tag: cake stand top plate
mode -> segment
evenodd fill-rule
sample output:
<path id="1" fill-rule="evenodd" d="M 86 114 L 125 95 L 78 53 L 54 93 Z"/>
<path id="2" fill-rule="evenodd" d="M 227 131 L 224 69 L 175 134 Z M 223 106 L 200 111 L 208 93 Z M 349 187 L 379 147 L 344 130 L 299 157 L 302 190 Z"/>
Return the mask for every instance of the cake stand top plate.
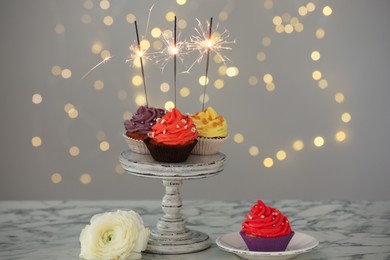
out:
<path id="1" fill-rule="evenodd" d="M 226 157 L 224 153 L 219 153 L 212 155 L 190 155 L 188 159 L 184 162 L 178 163 L 164 163 L 155 161 L 150 155 L 141 154 L 135 153 L 130 150 L 127 150 L 120 153 L 119 160 L 123 168 L 131 174 L 143 177 L 166 179 L 197 179 L 209 177 L 217 174 L 222 171 L 226 162 Z"/>

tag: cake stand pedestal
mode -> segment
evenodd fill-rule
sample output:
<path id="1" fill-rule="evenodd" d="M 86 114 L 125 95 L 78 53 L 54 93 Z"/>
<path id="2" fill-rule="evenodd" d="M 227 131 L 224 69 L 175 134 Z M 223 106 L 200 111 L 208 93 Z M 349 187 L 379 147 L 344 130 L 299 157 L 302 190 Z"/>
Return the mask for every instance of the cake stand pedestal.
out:
<path id="1" fill-rule="evenodd" d="M 137 176 L 161 179 L 165 188 L 165 193 L 162 200 L 162 209 L 165 214 L 159 220 L 155 229 L 153 229 L 148 243 L 146 251 L 151 253 L 164 254 L 180 254 L 197 252 L 208 248 L 211 244 L 211 240 L 207 234 L 186 228 L 185 221 L 182 217 L 180 211 L 182 207 L 182 201 L 180 193 L 180 187 L 184 180 L 197 179 L 210 177 L 215 175 L 223 170 L 226 160 L 226 156 L 222 153 L 218 153 L 214 155 L 203 156 L 199 155 L 190 155 L 186 162 L 178 163 L 163 163 L 155 161 L 150 155 L 139 154 L 128 150 L 121 153 L 119 160 L 123 168 L 129 173 Z"/>

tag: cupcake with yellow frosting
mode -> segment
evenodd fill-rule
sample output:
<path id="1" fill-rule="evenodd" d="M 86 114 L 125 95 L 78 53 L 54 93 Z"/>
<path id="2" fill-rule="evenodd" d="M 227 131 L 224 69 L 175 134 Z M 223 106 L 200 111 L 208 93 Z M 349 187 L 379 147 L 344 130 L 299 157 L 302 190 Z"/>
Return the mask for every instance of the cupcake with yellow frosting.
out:
<path id="1" fill-rule="evenodd" d="M 196 126 L 198 133 L 198 141 L 196 145 L 192 151 L 192 154 L 207 155 L 215 154 L 219 152 L 228 137 L 227 124 L 225 118 L 217 113 L 212 107 L 208 107 L 203 111 L 190 116 Z"/>

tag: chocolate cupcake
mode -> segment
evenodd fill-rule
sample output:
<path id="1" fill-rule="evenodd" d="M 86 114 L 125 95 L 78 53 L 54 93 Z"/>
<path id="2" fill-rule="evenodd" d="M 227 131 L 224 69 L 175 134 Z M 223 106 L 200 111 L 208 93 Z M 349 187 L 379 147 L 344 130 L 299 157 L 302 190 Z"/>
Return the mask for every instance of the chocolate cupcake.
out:
<path id="1" fill-rule="evenodd" d="M 190 117 L 181 114 L 177 108 L 173 108 L 172 111 L 166 113 L 161 119 L 157 120 L 157 123 L 152 127 L 152 131 L 148 133 L 148 138 L 144 140 L 145 143 L 155 161 L 173 163 L 186 161 L 197 141 L 198 133 L 193 122 Z"/>

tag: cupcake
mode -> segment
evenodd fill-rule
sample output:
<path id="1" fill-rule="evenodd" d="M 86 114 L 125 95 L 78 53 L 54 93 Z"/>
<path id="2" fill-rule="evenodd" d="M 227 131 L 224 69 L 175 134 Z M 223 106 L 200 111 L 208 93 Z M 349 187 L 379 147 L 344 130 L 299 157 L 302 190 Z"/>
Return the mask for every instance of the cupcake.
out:
<path id="1" fill-rule="evenodd" d="M 140 106 L 137 111 L 130 120 L 124 121 L 124 126 L 126 131 L 123 135 L 130 148 L 133 152 L 144 154 L 150 154 L 144 142 L 144 139 L 147 138 L 147 133 L 151 130 L 153 125 L 155 125 L 158 119 L 165 115 L 165 110 L 157 108 L 145 106 Z"/>
<path id="2" fill-rule="evenodd" d="M 242 224 L 242 229 L 240 234 L 250 251 L 274 252 L 277 251 L 285 251 L 294 233 L 291 229 L 289 222 L 286 216 L 281 213 L 278 209 L 272 208 L 266 205 L 260 200 L 251 208 L 251 213 L 246 215 L 246 219 Z"/>
<path id="3" fill-rule="evenodd" d="M 152 131 L 148 132 L 148 137 L 144 141 L 152 156 L 156 161 L 173 163 L 186 161 L 197 142 L 198 133 L 192 120 L 187 116 L 182 115 L 177 108 L 173 108 L 172 111 L 166 113 L 161 119 L 157 120 L 157 123 L 152 127 Z"/>
<path id="4" fill-rule="evenodd" d="M 192 151 L 193 155 L 194 154 L 206 155 L 215 154 L 219 152 L 228 136 L 227 125 L 225 118 L 218 114 L 212 107 L 208 107 L 203 111 L 190 116 L 197 128 L 199 135 L 197 139 L 198 143 Z"/>

